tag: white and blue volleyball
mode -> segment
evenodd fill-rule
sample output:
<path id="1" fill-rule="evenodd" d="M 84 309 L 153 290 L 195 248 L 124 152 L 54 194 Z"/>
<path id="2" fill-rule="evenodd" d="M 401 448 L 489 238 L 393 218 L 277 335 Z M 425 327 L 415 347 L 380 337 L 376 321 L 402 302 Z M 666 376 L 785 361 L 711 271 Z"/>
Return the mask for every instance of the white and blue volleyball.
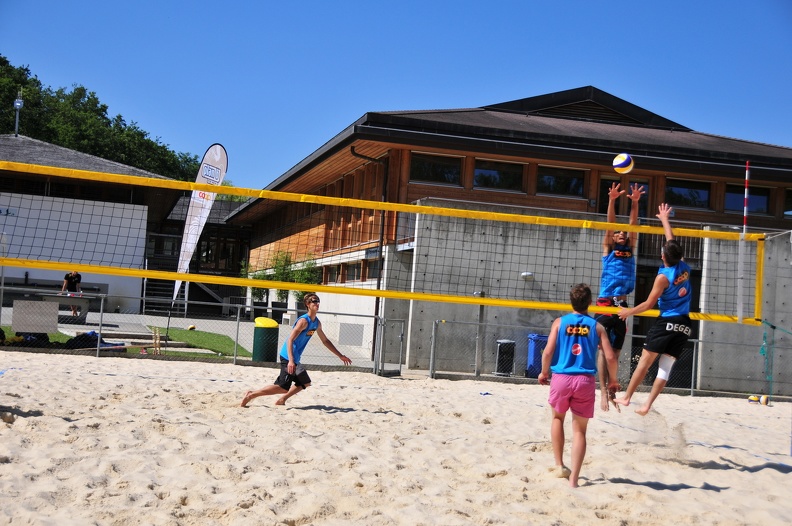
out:
<path id="1" fill-rule="evenodd" d="M 616 172 L 620 174 L 627 174 L 632 170 L 634 166 L 634 162 L 632 158 L 629 154 L 625 153 L 621 153 L 616 156 L 613 160 L 613 167 Z"/>

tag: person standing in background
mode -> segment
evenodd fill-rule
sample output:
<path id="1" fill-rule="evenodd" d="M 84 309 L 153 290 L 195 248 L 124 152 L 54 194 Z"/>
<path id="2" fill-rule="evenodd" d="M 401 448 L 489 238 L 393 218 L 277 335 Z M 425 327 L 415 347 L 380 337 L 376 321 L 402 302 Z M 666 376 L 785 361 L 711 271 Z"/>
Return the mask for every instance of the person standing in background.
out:
<path id="1" fill-rule="evenodd" d="M 75 270 L 65 275 L 62 287 L 61 293 L 66 292 L 74 294 L 81 294 L 81 275 Z M 72 316 L 78 316 L 78 305 L 71 305 Z"/>

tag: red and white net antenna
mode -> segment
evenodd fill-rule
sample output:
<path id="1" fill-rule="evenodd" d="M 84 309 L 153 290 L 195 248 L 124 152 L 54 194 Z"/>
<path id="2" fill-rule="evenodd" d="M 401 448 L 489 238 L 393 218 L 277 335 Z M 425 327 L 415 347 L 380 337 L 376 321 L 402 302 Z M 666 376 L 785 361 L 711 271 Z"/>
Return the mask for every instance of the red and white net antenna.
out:
<path id="1" fill-rule="evenodd" d="M 749 200 L 749 191 L 750 169 L 750 161 L 746 161 L 744 193 L 743 223 L 743 237 L 747 232 L 747 220 Z"/>
<path id="2" fill-rule="evenodd" d="M 738 270 L 738 288 L 737 311 L 738 324 L 743 321 L 744 289 L 744 267 L 745 245 L 745 237 L 747 233 L 747 223 L 749 200 L 750 163 L 751 162 L 746 160 L 744 191 L 743 222 L 743 227 L 739 243 Z"/>

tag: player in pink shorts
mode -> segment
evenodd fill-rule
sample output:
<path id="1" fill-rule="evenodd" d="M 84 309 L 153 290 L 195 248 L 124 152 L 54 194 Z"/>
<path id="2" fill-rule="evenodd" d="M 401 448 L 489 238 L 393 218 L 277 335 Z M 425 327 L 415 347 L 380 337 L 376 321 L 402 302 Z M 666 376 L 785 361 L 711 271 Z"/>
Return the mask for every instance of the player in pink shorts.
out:
<path id="1" fill-rule="evenodd" d="M 594 416 L 598 346 L 602 347 L 609 374 L 608 389 L 614 392 L 620 390 L 618 379 L 618 361 L 605 330 L 595 319 L 588 314 L 588 309 L 592 302 L 592 293 L 587 284 L 577 284 L 570 290 L 570 299 L 573 312 L 554 320 L 542 358 L 542 371 L 538 377 L 540 384 L 547 385 L 552 371 L 548 401 L 552 409 L 551 436 L 555 461 L 554 470 L 559 477 L 568 478 L 571 487 L 578 487 L 579 474 L 586 452 L 586 435 L 588 420 Z M 564 421 L 568 410 L 572 412 L 572 432 L 571 470 L 563 463 L 564 435 Z"/>

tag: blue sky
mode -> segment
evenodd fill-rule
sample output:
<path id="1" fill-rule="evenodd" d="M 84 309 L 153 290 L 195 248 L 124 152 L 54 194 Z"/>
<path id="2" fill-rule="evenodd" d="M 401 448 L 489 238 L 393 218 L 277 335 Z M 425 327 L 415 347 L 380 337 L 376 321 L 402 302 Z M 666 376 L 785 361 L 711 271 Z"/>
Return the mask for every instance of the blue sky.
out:
<path id="1" fill-rule="evenodd" d="M 52 1 L 0 0 L 0 52 L 15 66 L 28 66 L 45 86 L 70 88 L 77 83 L 96 93 L 114 117 L 118 113 L 176 151 L 200 155 L 214 142 L 223 143 L 229 154 L 228 178 L 237 186 L 261 189 L 369 111 L 466 108 L 475 107 L 591 85 L 697 131 L 792 147 L 792 4 L 789 0 L 611 1 L 398 1 L 271 1 L 138 0 L 130 3 L 113 0 Z"/>

